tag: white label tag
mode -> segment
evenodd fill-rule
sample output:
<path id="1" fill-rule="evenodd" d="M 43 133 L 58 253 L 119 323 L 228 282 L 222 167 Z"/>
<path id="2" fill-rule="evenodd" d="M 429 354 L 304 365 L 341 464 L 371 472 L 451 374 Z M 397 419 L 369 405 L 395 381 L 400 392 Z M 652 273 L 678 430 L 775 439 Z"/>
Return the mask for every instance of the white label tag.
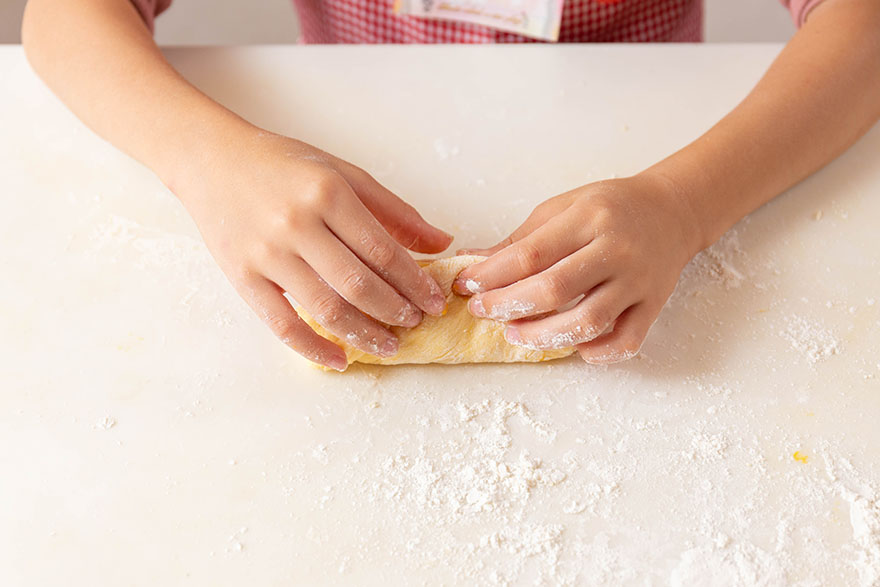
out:
<path id="1" fill-rule="evenodd" d="M 395 0 L 393 11 L 398 14 L 441 19 L 477 24 L 546 41 L 557 41 L 558 37 L 564 0 Z"/>

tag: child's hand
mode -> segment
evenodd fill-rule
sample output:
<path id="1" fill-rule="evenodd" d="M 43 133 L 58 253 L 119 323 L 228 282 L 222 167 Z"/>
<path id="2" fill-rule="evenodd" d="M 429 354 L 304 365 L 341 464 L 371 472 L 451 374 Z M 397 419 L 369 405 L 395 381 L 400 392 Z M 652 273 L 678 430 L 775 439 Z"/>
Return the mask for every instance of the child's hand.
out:
<path id="1" fill-rule="evenodd" d="M 613 363 L 636 356 L 651 325 L 672 292 L 683 267 L 700 248 L 702 242 L 689 207 L 671 183 L 659 177 L 643 174 L 634 177 L 590 184 L 543 202 L 513 234 L 491 249 L 467 251 L 492 257 L 467 269 L 455 280 L 455 290 L 461 294 L 475 293 L 468 306 L 474 315 L 512 322 L 505 331 L 509 342 L 534 348 L 547 349 L 576 345 L 583 359 L 591 363 Z M 548 316 L 544 316 L 583 296 L 573 308 Z"/>
<path id="2" fill-rule="evenodd" d="M 318 335 L 300 319 L 283 294 L 288 291 L 322 326 L 350 344 L 374 355 L 389 356 L 397 353 L 398 341 L 382 324 L 416 326 L 425 312 L 438 316 L 445 310 L 445 297 L 439 287 L 416 263 L 405 249 L 428 253 L 442 252 L 453 238 L 430 225 L 412 208 L 382 186 L 363 170 L 299 141 L 263 132 L 255 133 L 238 142 L 220 147 L 217 154 L 206 155 L 202 166 L 171 186 L 191 212 L 212 254 L 237 290 L 280 339 L 308 359 L 340 370 L 347 367 L 343 349 Z"/>

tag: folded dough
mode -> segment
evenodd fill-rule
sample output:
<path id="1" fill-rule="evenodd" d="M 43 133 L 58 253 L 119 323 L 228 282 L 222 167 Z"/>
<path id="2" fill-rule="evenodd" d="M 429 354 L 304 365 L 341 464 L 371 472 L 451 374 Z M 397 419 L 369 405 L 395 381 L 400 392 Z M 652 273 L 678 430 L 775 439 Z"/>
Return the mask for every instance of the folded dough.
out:
<path id="1" fill-rule="evenodd" d="M 413 328 L 393 326 L 389 328 L 399 338 L 399 352 L 392 357 L 382 358 L 371 355 L 352 346 L 328 332 L 301 308 L 296 309 L 300 315 L 317 333 L 339 345 L 345 350 L 349 364 L 356 362 L 383 365 L 441 363 L 448 364 L 479 363 L 539 362 L 565 357 L 574 353 L 574 348 L 546 350 L 536 350 L 510 344 L 503 336 L 505 324 L 493 320 L 474 317 L 467 309 L 467 299 L 452 292 L 452 282 L 464 268 L 485 258 L 478 256 L 458 256 L 432 261 L 419 261 L 420 265 L 434 278 L 447 296 L 448 310 L 444 315 L 438 317 L 426 315 L 419 325 Z"/>

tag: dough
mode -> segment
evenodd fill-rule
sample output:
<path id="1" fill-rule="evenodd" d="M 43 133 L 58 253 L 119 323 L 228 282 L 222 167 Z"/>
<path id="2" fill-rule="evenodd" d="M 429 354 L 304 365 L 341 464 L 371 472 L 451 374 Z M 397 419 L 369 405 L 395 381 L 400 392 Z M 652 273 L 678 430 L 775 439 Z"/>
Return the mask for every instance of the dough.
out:
<path id="1" fill-rule="evenodd" d="M 435 279 L 447 296 L 448 312 L 440 317 L 425 315 L 423 321 L 415 328 L 389 327 L 399 338 L 399 351 L 396 355 L 386 358 L 377 357 L 353 347 L 328 332 L 301 308 L 297 309 L 302 318 L 319 334 L 338 344 L 345 350 L 349 364 L 356 362 L 383 365 L 441 363 L 448 364 L 479 363 L 539 362 L 565 357 L 574 353 L 574 348 L 546 350 L 534 350 L 508 343 L 504 337 L 504 323 L 472 316 L 467 309 L 467 299 L 452 292 L 452 282 L 464 268 L 484 258 L 477 256 L 457 256 L 433 261 L 419 261 L 420 265 Z"/>

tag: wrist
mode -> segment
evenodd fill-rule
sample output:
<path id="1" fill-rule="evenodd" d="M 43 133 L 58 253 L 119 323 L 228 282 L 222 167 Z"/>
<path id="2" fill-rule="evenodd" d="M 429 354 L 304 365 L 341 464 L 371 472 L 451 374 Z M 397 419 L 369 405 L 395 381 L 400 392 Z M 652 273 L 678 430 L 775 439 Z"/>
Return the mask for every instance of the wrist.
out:
<path id="1" fill-rule="evenodd" d="M 678 175 L 656 165 L 641 172 L 635 176 L 649 181 L 671 206 L 674 211 L 681 229 L 681 234 L 689 259 L 712 244 L 711 230 L 707 230 L 708 221 L 704 212 L 693 194 L 693 187 Z"/>
<path id="2" fill-rule="evenodd" d="M 658 178 L 668 186 L 668 191 L 679 205 L 688 224 L 694 254 L 714 244 L 722 235 L 742 218 L 744 212 L 739 205 L 738 186 L 742 186 L 742 178 L 732 177 L 730 173 L 724 172 L 724 166 L 709 161 L 692 145 L 655 164 L 643 172 Z"/>
<path id="3" fill-rule="evenodd" d="M 237 115 L 217 105 L 218 109 L 207 116 L 200 116 L 181 125 L 172 140 L 170 146 L 157 156 L 157 162 L 151 166 L 165 185 L 186 205 L 185 199 L 202 190 L 192 189 L 199 184 L 204 184 L 206 178 L 214 177 L 223 171 L 227 171 L 241 159 L 241 152 L 262 131 Z"/>

